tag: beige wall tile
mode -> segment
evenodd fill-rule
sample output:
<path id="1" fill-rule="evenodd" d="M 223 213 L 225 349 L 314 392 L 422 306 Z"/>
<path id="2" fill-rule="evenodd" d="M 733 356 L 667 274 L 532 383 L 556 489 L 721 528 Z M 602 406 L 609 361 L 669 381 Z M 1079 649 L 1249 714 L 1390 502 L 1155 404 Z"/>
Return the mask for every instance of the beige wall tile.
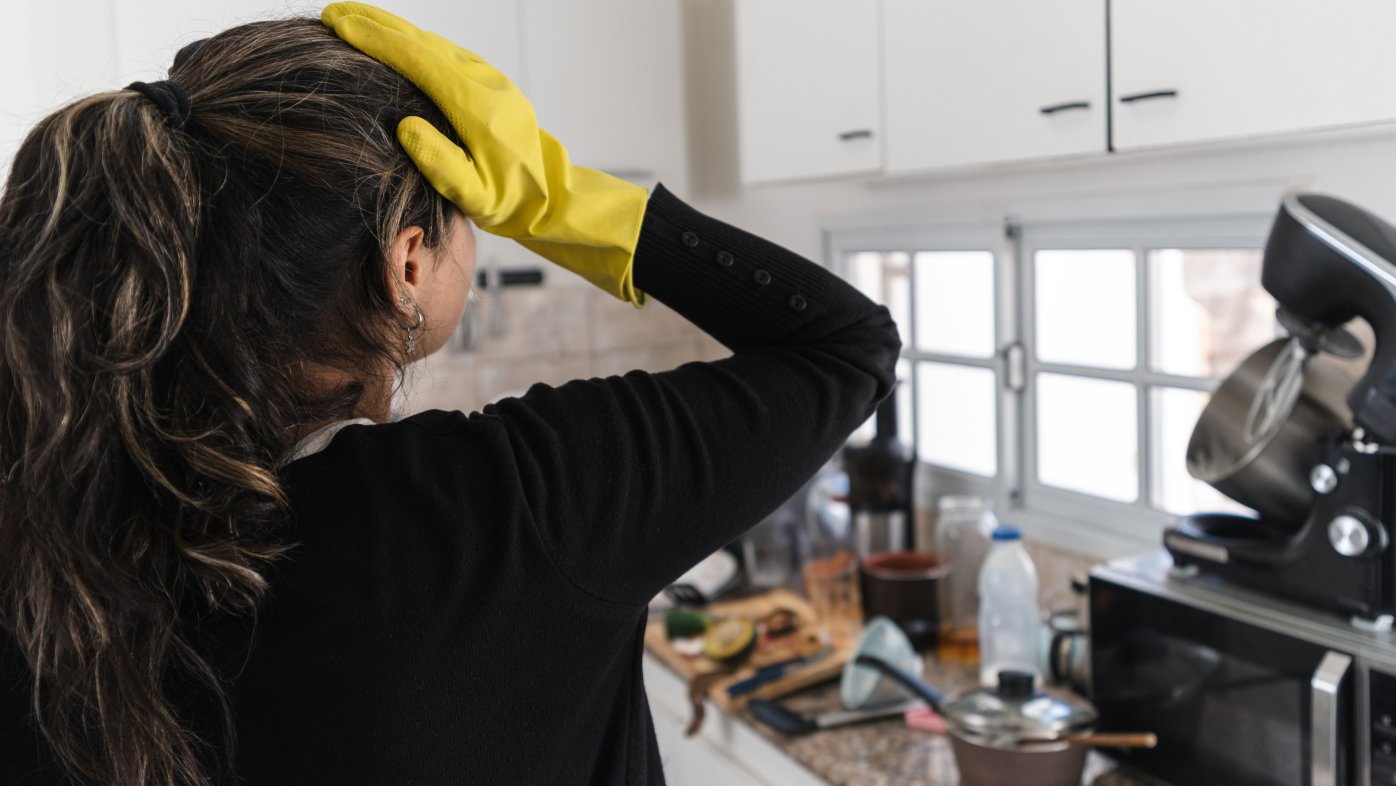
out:
<path id="1" fill-rule="evenodd" d="M 475 390 L 479 407 L 504 394 L 521 395 L 533 384 L 540 382 L 556 386 L 572 379 L 589 377 L 586 355 L 579 354 L 561 358 L 534 358 L 507 360 L 496 360 L 480 359 L 476 361 Z"/>
<path id="2" fill-rule="evenodd" d="M 447 352 L 443 350 L 409 367 L 401 395 L 401 410 L 406 415 L 430 409 L 459 410 L 469 412 L 476 408 L 475 381 L 475 360 L 471 355 Z"/>
<path id="3" fill-rule="evenodd" d="M 1039 579 L 1040 604 L 1044 610 L 1056 610 L 1075 607 L 1076 597 L 1071 589 L 1070 583 L 1073 577 L 1085 574 L 1101 560 L 1029 540 L 1026 546 L 1037 570 Z"/>
<path id="4" fill-rule="evenodd" d="M 684 342 L 673 346 L 614 350 L 592 353 L 590 361 L 590 376 L 601 376 L 618 375 L 631 370 L 639 369 L 652 372 L 662 371 L 674 368 L 683 363 L 698 359 L 689 345 Z"/>
<path id="5" fill-rule="evenodd" d="M 701 331 L 664 304 L 652 299 L 640 310 L 601 291 L 594 289 L 588 293 L 587 308 L 591 348 L 598 351 L 626 348 L 650 347 L 687 341 L 701 335 Z"/>
<path id="6" fill-rule="evenodd" d="M 587 296 L 584 291 L 573 288 L 508 287 L 491 294 L 482 295 L 475 307 L 480 310 L 477 316 L 477 338 L 473 354 L 480 359 L 510 359 L 530 357 L 555 357 L 584 352 L 589 345 L 589 327 L 587 317 Z M 496 313 L 501 319 L 501 336 L 491 335 L 491 320 Z"/>
<path id="7" fill-rule="evenodd" d="M 698 331 L 699 335 L 693 340 L 695 359 L 708 361 L 721 359 L 731 356 L 732 352 L 725 346 L 707 334 Z"/>

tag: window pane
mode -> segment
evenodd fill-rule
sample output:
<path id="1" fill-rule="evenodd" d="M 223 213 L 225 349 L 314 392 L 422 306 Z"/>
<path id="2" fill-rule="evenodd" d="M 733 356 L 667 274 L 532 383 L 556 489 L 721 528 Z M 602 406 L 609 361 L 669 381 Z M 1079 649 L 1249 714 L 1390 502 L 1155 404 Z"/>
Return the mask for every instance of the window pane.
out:
<path id="1" fill-rule="evenodd" d="M 917 321 L 916 326 L 916 345 L 920 350 L 980 358 L 992 357 L 995 351 L 994 255 L 989 251 L 916 252 L 915 261 Z"/>
<path id="2" fill-rule="evenodd" d="M 997 434 L 996 413 L 997 387 L 994 372 L 984 368 L 932 362 L 917 363 L 916 389 L 917 407 L 917 449 L 920 460 L 941 466 L 990 477 L 997 473 Z"/>
<path id="3" fill-rule="evenodd" d="M 898 438 L 907 446 L 915 445 L 913 428 L 914 420 L 913 401 L 912 366 L 911 362 L 903 359 L 898 361 L 896 370 L 899 382 L 894 393 L 897 398 L 898 422 Z"/>
<path id="4" fill-rule="evenodd" d="M 1133 502 L 1138 498 L 1137 399 L 1134 386 L 1129 383 L 1058 374 L 1037 374 L 1037 475 L 1043 484 L 1123 502 Z"/>
<path id="5" fill-rule="evenodd" d="M 1251 510 L 1231 500 L 1204 482 L 1191 477 L 1186 468 L 1186 449 L 1196 422 L 1209 399 L 1207 392 L 1186 389 L 1159 387 L 1151 389 L 1152 422 L 1149 426 L 1152 456 L 1152 506 L 1168 512 L 1182 515 L 1200 512 L 1230 512 L 1255 514 Z"/>
<path id="6" fill-rule="evenodd" d="M 853 285 L 875 302 L 887 306 L 897 326 L 904 345 L 909 344 L 910 310 L 909 255 L 904 252 L 856 252 L 848 255 L 848 267 Z"/>
<path id="7" fill-rule="evenodd" d="M 1249 353 L 1276 337 L 1275 302 L 1260 286 L 1261 253 L 1258 249 L 1228 250 L 1159 249 L 1148 252 L 1150 303 L 1150 367 L 1165 373 L 1202 377 L 1229 374 Z"/>
<path id="8" fill-rule="evenodd" d="M 1034 254 L 1036 357 L 1044 362 L 1129 370 L 1136 366 L 1136 282 L 1134 253 L 1126 249 L 1100 250 L 1039 250 Z"/>

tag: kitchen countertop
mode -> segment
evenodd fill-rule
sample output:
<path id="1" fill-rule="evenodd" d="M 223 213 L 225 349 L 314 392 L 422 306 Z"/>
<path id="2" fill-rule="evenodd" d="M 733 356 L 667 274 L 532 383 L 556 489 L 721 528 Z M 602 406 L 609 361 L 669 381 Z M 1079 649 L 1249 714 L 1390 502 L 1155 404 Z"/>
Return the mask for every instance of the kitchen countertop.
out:
<path id="1" fill-rule="evenodd" d="M 800 736 L 786 736 L 756 721 L 749 713 L 743 710 L 733 715 L 795 761 L 832 786 L 955 786 L 959 780 L 949 737 L 907 728 L 901 718 L 895 717 L 834 728 Z M 795 712 L 806 715 L 842 709 L 837 679 L 779 699 Z M 1144 786 L 1144 782 L 1115 769 L 1112 761 L 1097 752 L 1089 753 L 1083 783 L 1092 786 Z M 976 676 L 971 668 L 942 663 L 928 655 L 923 655 L 927 681 L 950 692 L 973 683 Z M 710 700 L 707 705 L 709 713 L 722 713 Z"/>

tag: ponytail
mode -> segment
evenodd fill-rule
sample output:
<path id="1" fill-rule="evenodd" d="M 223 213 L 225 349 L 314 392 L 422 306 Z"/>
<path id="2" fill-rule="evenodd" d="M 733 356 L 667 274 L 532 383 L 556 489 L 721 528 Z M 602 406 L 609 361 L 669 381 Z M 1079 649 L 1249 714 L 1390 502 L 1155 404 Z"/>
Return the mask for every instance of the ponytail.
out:
<path id="1" fill-rule="evenodd" d="M 197 764 L 196 742 L 162 693 L 161 676 L 176 661 L 221 696 L 215 674 L 183 638 L 178 628 L 177 590 L 193 588 L 212 605 L 250 609 L 266 586 L 255 565 L 276 552 L 239 545 L 227 497 L 242 498 L 253 511 L 279 501 L 279 490 L 261 466 L 217 447 L 218 424 L 193 422 L 186 413 L 166 408 L 170 351 L 182 342 L 191 304 L 201 199 L 188 138 L 168 125 L 157 106 L 133 90 L 82 99 L 45 119 L 19 150 L 0 209 L 0 315 L 3 344 L 0 373 L 0 620 L 13 635 L 33 675 L 32 696 L 37 722 L 59 758 L 81 777 L 115 785 L 208 783 Z M 230 482 L 226 488 L 199 483 L 201 475 Z M 164 515 L 182 506 L 211 515 Z"/>
<path id="2" fill-rule="evenodd" d="M 427 98 L 387 67 L 352 49 L 312 18 L 246 24 L 213 37 L 172 71 L 193 107 L 179 129 L 150 97 L 131 89 L 80 99 L 43 120 L 21 145 L 0 198 L 0 623 L 30 671 L 32 704 L 38 728 L 71 776 L 111 786 L 205 786 L 233 769 L 234 742 L 229 684 L 206 656 L 192 622 L 216 614 L 251 615 L 267 593 L 271 568 L 290 549 L 288 503 L 276 473 L 301 426 L 345 416 L 357 406 L 365 386 L 352 381 L 332 391 L 306 384 L 299 369 L 318 364 L 352 374 L 402 365 L 403 318 L 390 292 L 385 248 L 405 226 L 423 226 L 431 246 L 443 239 L 452 209 L 424 181 L 394 140 L 395 124 L 409 113 L 449 128 Z M 215 700 L 194 699 L 222 725 L 222 737 L 200 738 L 183 702 L 191 693 L 190 686 Z"/>

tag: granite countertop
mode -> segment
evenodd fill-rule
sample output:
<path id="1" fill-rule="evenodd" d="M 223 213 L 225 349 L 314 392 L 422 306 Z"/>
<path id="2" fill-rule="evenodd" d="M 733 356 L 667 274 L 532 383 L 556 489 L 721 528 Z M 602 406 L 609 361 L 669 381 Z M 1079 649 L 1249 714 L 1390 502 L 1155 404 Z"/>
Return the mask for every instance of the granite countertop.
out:
<path id="1" fill-rule="evenodd" d="M 902 718 L 894 717 L 838 727 L 799 736 L 786 736 L 756 721 L 745 709 L 735 715 L 786 754 L 832 786 L 955 786 L 959 780 L 949 737 L 906 727 Z M 843 709 L 836 680 L 780 698 L 781 703 L 805 716 Z M 1110 759 L 1094 751 L 1089 754 L 1082 783 L 1091 786 L 1144 786 L 1144 782 L 1115 769 Z M 972 669 L 940 662 L 928 654 L 923 655 L 926 679 L 949 693 L 973 683 L 976 676 Z M 722 712 L 710 702 L 710 711 Z"/>

